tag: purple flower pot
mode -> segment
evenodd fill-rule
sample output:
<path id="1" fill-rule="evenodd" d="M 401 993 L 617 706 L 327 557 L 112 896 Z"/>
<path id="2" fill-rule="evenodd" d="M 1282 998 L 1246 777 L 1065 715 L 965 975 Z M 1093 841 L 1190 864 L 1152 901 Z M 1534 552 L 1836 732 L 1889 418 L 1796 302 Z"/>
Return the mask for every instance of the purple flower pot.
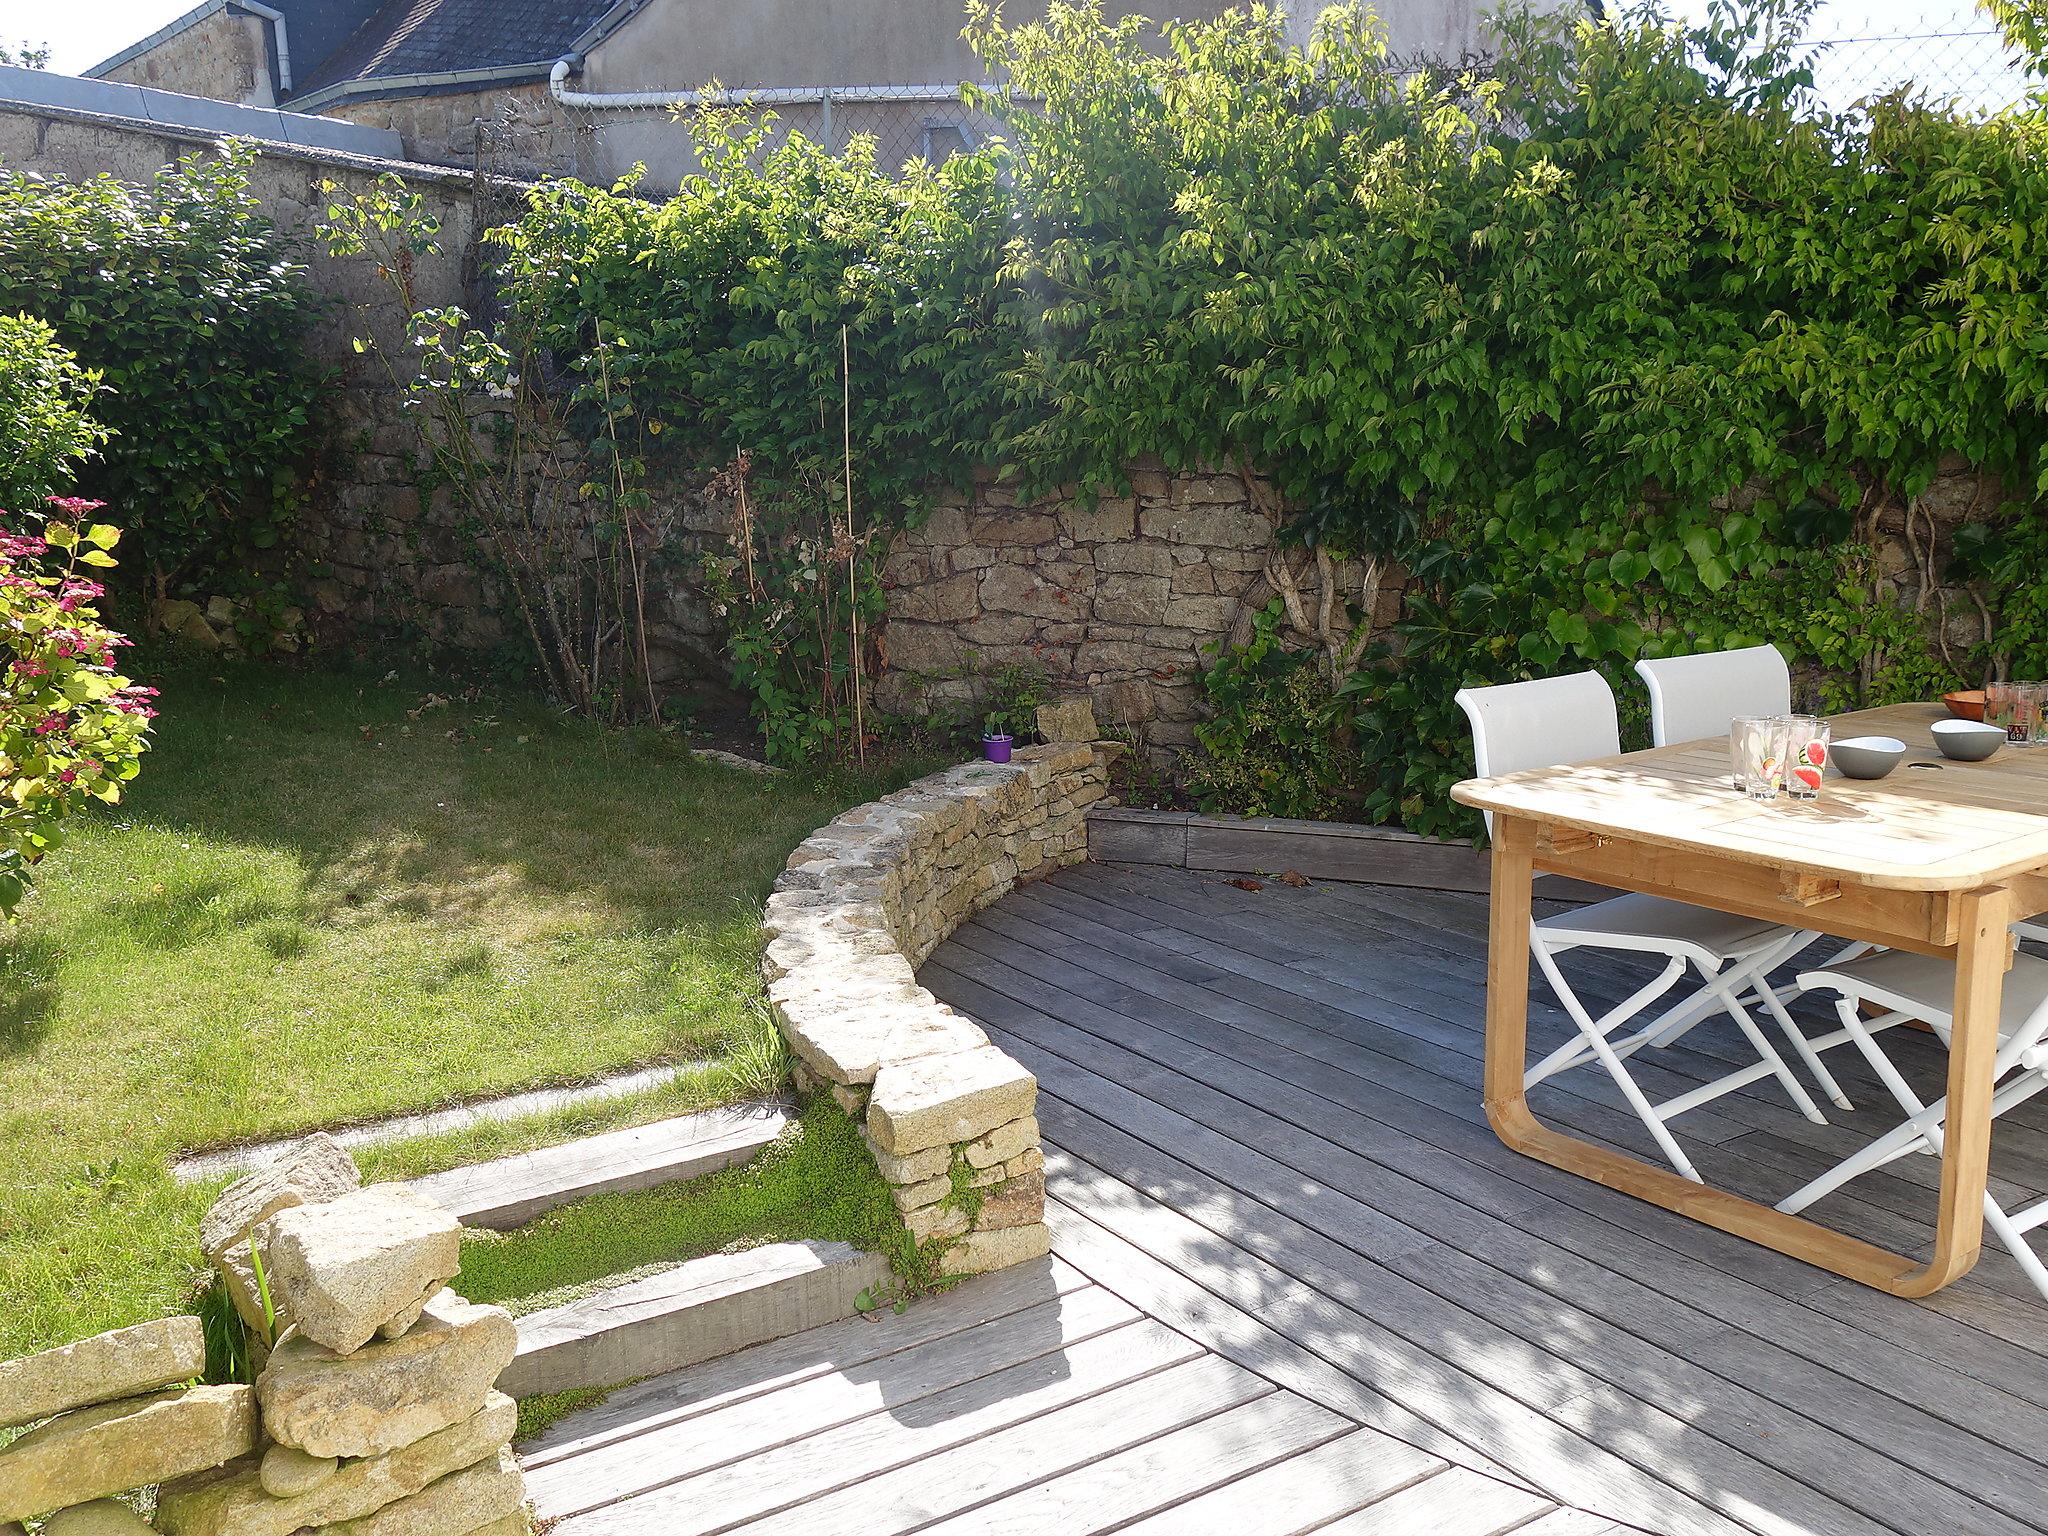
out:
<path id="1" fill-rule="evenodd" d="M 988 761 L 995 763 L 1008 763 L 1012 757 L 1013 737 L 1007 734 L 999 735 L 986 735 L 982 738 L 985 757 Z"/>

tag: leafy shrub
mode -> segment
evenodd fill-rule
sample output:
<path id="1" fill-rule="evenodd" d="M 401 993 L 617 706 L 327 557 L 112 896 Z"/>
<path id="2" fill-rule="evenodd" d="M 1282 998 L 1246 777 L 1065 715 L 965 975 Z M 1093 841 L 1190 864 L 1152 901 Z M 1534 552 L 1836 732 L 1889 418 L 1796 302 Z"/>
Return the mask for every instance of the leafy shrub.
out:
<path id="1" fill-rule="evenodd" d="M 1215 715 L 1195 730 L 1201 751 L 1193 761 L 1190 789 L 1204 810 L 1286 818 L 1345 819 L 1356 814 L 1360 768 L 1344 713 L 1322 672 L 1320 654 L 1286 648 L 1281 640 L 1282 605 L 1277 599 L 1254 617 L 1253 638 L 1241 648 L 1211 647 L 1212 663 L 1200 673 L 1200 683 Z"/>
<path id="2" fill-rule="evenodd" d="M 307 329 L 316 304 L 292 244 L 264 216 L 248 182 L 253 150 L 231 146 L 218 153 L 189 155 L 138 189 L 105 176 L 76 184 L 20 172 L 0 173 L 0 310 L 39 315 L 106 384 L 97 412 L 115 435 L 104 458 L 84 472 L 80 488 L 127 509 L 146 572 L 160 595 L 183 577 L 203 579 L 278 544 L 299 504 L 298 474 L 307 450 L 318 375 L 308 360 Z"/>
<path id="3" fill-rule="evenodd" d="M 542 362 L 528 328 L 478 325 L 462 307 L 423 305 L 414 280 L 418 260 L 442 254 L 439 220 L 399 176 L 388 172 L 354 195 L 324 182 L 329 202 L 319 232 L 331 254 L 366 262 L 405 317 L 409 355 L 391 355 L 370 335 L 355 338 L 356 352 L 376 355 L 418 433 L 428 490 L 446 494 L 464 531 L 483 547 L 527 634 L 534 660 L 554 697 L 577 712 L 614 721 L 663 718 L 649 656 L 646 597 L 651 567 L 667 534 L 645 489 L 642 426 L 614 373 L 634 360 L 601 334 L 572 359 L 559 389 L 542 387 Z M 578 462 L 571 430 L 579 425 L 589 463 Z"/>
<path id="4" fill-rule="evenodd" d="M 877 662 L 868 636 L 882 612 L 879 573 L 893 531 L 918 520 L 934 480 L 963 484 L 992 451 L 985 380 L 991 349 L 1007 344 L 993 305 L 1003 238 L 1003 190 L 987 157 L 967 156 L 895 180 L 876 164 L 871 140 L 836 158 L 798 134 L 769 146 L 766 126 L 715 110 L 695 124 L 704 171 L 667 204 L 648 203 L 627 183 L 607 193 L 567 183 L 541 189 L 522 222 L 498 233 L 515 346 L 553 355 L 573 371 L 589 372 L 601 345 L 617 349 L 620 407 L 681 465 L 729 464 L 725 494 L 746 493 L 725 546 L 706 563 L 713 603 L 724 618 L 734 686 L 748 699 L 772 761 L 789 762 L 863 741 L 861 680 Z"/>
<path id="5" fill-rule="evenodd" d="M 1638 655 L 1771 639 L 1820 672 L 1822 697 L 1836 707 L 1932 691 L 1959 675 L 2048 650 L 2035 560 L 1984 561 L 1990 643 L 1954 649 L 1938 599 L 1904 610 L 1877 557 L 1880 521 L 1904 526 L 1923 592 L 1944 573 L 1921 500 L 1946 460 L 1960 460 L 2021 499 L 1980 509 L 2003 530 L 1989 542 L 2035 548 L 2036 499 L 2048 486 L 2048 356 L 2034 345 L 2048 246 L 2048 122 L 2021 114 L 1977 121 L 1902 94 L 1842 116 L 1819 110 L 1794 39 L 1808 8 L 1715 5 L 1699 28 L 1510 14 L 1490 77 L 1393 70 L 1380 32 L 1354 7 L 1325 11 L 1307 48 L 1289 47 L 1279 19 L 1257 13 L 1165 28 L 1169 47 L 1148 48 L 1142 25 L 1055 3 L 1043 24 L 1007 29 L 983 16 L 972 31 L 1007 87 L 987 104 L 1007 121 L 1000 161 L 1016 221 L 1001 304 L 1025 342 L 1002 383 L 1004 455 L 1029 483 L 1117 487 L 1134 455 L 1258 465 L 1300 509 L 1293 531 L 1336 553 L 1379 555 L 1408 574 L 1399 622 L 1338 690 L 1361 756 L 1362 814 L 1435 833 L 1478 830 L 1446 791 L 1472 764 L 1457 688 L 1591 666 L 1620 681 Z M 1254 671 L 1222 690 L 1209 749 L 1237 752 L 1270 720 L 1283 680 Z M 1320 699 L 1303 698 L 1293 728 L 1324 724 Z"/>
<path id="6" fill-rule="evenodd" d="M 33 865 L 62 842 L 62 823 L 87 801 L 117 802 L 124 782 L 135 776 L 146 741 L 154 690 L 137 687 L 115 670 L 116 650 L 129 643 L 100 622 L 95 602 L 104 592 L 90 571 L 111 567 L 119 532 L 109 525 L 84 521 L 101 503 L 54 497 L 47 517 L 10 514 L 0 533 L 0 698 L 0 913 L 11 918 L 27 891 Z"/>
<path id="7" fill-rule="evenodd" d="M 512 239 L 514 308 L 551 350 L 574 357 L 602 331 L 636 354 L 626 391 L 698 458 L 752 453 L 763 474 L 851 481 L 866 528 L 915 517 L 923 484 L 994 462 L 1031 491 L 1122 492 L 1133 460 L 1256 466 L 1297 508 L 1289 530 L 1330 556 L 1375 556 L 1406 575 L 1400 620 L 1324 700 L 1276 653 L 1227 663 L 1211 750 L 1245 755 L 1259 739 L 1283 761 L 1239 781 L 1246 801 L 1308 803 L 1328 767 L 1299 759 L 1310 731 L 1348 724 L 1358 753 L 1359 814 L 1434 832 L 1477 832 L 1446 791 L 1471 765 L 1457 688 L 1589 666 L 1620 680 L 1639 655 L 1769 639 L 1789 650 L 1833 705 L 1882 700 L 2048 652 L 2037 560 L 1995 555 L 2040 546 L 2037 505 L 2048 486 L 2048 352 L 2038 344 L 2048 260 L 2048 114 L 1973 118 L 1903 93 L 1841 115 L 1820 108 L 1796 41 L 1806 0 L 1714 3 L 1700 26 L 1509 13 L 1487 74 L 1398 69 L 1364 7 L 1325 10 L 1304 48 L 1261 8 L 1163 29 L 1056 2 L 1041 23 L 1008 28 L 982 9 L 969 32 L 1001 90 L 976 96 L 1005 126 L 986 148 L 890 184 L 863 148 L 837 160 L 805 142 L 711 136 L 706 178 L 665 207 L 573 188 L 543 193 Z M 1878 549 L 1901 526 L 1924 593 L 1947 568 L 1923 500 L 1944 465 L 1958 462 L 1996 488 L 1975 515 L 1992 533 L 1963 543 L 1993 622 L 1982 643 L 1957 646 L 1938 597 L 1904 610 Z M 840 388 L 851 389 L 851 454 L 838 439 Z"/>
<path id="8" fill-rule="evenodd" d="M 79 367 L 73 354 L 57 342 L 49 326 L 31 317 L 0 314 L 0 507 L 37 507 L 64 485 L 105 440 L 107 431 L 87 414 L 97 392 L 98 376 Z"/>

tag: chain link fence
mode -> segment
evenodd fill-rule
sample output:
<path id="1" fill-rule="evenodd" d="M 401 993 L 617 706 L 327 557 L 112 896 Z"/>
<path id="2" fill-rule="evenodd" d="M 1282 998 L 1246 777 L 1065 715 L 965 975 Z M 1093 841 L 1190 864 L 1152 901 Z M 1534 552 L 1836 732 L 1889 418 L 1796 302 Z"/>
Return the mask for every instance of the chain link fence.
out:
<path id="1" fill-rule="evenodd" d="M 1864 98 L 1908 87 L 1931 99 L 1956 102 L 1963 110 L 1995 112 L 2022 104 L 2039 83 L 2029 79 L 1994 24 L 1968 0 L 1952 0 L 1952 4 L 1913 11 L 1837 4 L 1822 15 L 1808 41 L 1816 46 L 1815 74 L 1818 93 L 1832 109 L 1845 110 Z"/>

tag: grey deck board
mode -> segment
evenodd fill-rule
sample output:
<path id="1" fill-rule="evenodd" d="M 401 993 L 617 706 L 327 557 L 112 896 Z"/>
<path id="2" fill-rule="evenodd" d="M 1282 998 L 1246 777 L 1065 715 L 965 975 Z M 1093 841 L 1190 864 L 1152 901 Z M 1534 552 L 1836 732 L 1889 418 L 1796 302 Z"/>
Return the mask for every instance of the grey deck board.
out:
<path id="1" fill-rule="evenodd" d="M 1125 1527 L 1123 1536 L 1297 1536 L 1377 1503 L 1423 1479 L 1442 1473 L 1471 1477 L 1384 1436 L 1358 1432 L 1305 1451 Z M 1500 1489 L 1522 1506 L 1540 1513 L 1551 1510 L 1549 1501 L 1488 1479 L 1472 1478 L 1476 1483 Z"/>
<path id="2" fill-rule="evenodd" d="M 1081 867 L 1017 892 L 968 925 L 927 964 L 926 984 L 981 1021 L 1041 1075 L 1058 1251 L 1147 1311 L 1149 1287 L 1181 1327 L 1238 1339 L 1304 1380 L 1333 1369 L 1579 1508 L 1516 1527 L 1541 1536 L 1686 1529 L 1688 1520 L 1727 1519 L 1754 1531 L 2018 1532 L 2048 1530 L 2048 1391 L 2042 1309 L 1998 1262 L 1927 1304 L 1882 1296 L 1508 1153 L 1474 1115 L 1483 995 L 1485 899 L 1452 894 L 1274 886 L 1253 894 L 1191 871 Z M 1720 1145 L 1688 1138 L 1711 1175 L 1777 1188 L 1817 1170 L 1884 1115 L 1812 1127 L 1767 1083 L 1733 1097 Z M 1825 1215 L 1902 1245 L 1923 1238 L 1928 1179 L 1916 1168 Z M 1539 1112 L 1641 1154 L 1646 1137 L 1591 1092 L 1540 1101 Z M 1552 1481 L 1573 1445 L 1632 1461 L 1598 1488 Z M 1700 1049 L 1669 1053 L 1666 1082 L 1696 1080 L 1740 1049 L 1701 1030 Z M 2007 1192 L 2033 1191 L 2048 1145 L 1996 1160 Z M 1593 972 L 1589 998 L 1625 989 L 1627 972 Z M 1860 1102 L 1870 1082 L 1844 1059 L 1840 1076 Z M 1916 1071 L 1940 1060 L 1907 1044 Z M 1453 1374 L 1431 1378 L 1418 1350 Z"/>
<path id="3" fill-rule="evenodd" d="M 1959 1354 L 1983 1364 L 1982 1338 L 1947 1327 L 1915 1307 L 1862 1293 L 1916 1326 L 1929 1359 L 1901 1355 L 1888 1342 L 1790 1305 L 1753 1282 L 1772 1273 L 1791 1277 L 1791 1294 L 1811 1289 L 1820 1272 L 1515 1157 L 1484 1132 L 1476 1140 L 1416 1104 L 1351 1071 L 1333 1071 L 1241 1034 L 1176 1025 L 1174 1035 L 1064 997 L 1058 1010 L 1065 1022 L 1211 1080 L 1230 1071 L 1232 1058 L 1277 1074 L 1258 1091 L 1260 1107 L 1339 1137 L 1343 1143 L 1506 1221 L 1526 1224 L 1530 1211 L 1546 1211 L 1545 1235 L 1588 1256 L 1623 1262 L 1629 1273 L 1654 1275 L 1661 1286 L 1712 1314 L 1750 1319 L 1769 1337 L 1791 1339 L 1817 1361 L 1830 1362 L 1876 1385 L 1906 1385 L 1964 1415 L 2001 1414 L 2006 1392 L 1964 1391 L 1971 1378 L 1932 1363 Z M 1541 1192 L 1545 1183 L 1619 1216 L 1664 1227 L 1678 1251 L 1658 1247 L 1609 1222 L 1588 1222 L 1580 1211 Z M 1688 1246 L 1697 1240 L 1731 1253 L 1730 1274 L 1696 1260 Z M 2020 1435 L 2020 1444 L 2039 1444 L 2040 1423 L 2015 1423 L 2004 1414 L 1990 1432 Z M 1013 1014 L 1015 1005 L 993 1001 L 986 992 L 962 995 L 963 1005 Z M 2038 1391 L 2045 1378 L 2018 1371 Z"/>
<path id="4" fill-rule="evenodd" d="M 1725 1327 L 1703 1318 L 1692 1321 L 1697 1338 L 1671 1337 L 1672 1351 L 1616 1350 L 1617 1332 L 1587 1313 L 1575 1313 L 1560 1295 L 1553 1308 L 1515 1286 L 1505 1271 L 1491 1271 L 1446 1248 L 1411 1255 L 1395 1269 L 1410 1270 L 1416 1281 L 1441 1283 L 1467 1305 L 1512 1322 L 1515 1332 L 1535 1342 L 1564 1339 L 1589 1376 L 1643 1394 L 1669 1393 L 1698 1408 L 1706 1433 L 1749 1455 L 1764 1440 L 1787 1446 L 1806 1480 L 1832 1484 L 1838 1493 L 1855 1497 L 1881 1468 L 1861 1446 L 1814 1423 L 1805 1425 L 1773 1403 L 1690 1365 L 1675 1350 L 1701 1356 Z M 1271 1245 L 1259 1254 L 1356 1310 L 1386 1315 L 1390 1286 L 1386 1275 L 1345 1263 L 1334 1253 L 1320 1266 L 1312 1234 L 1247 1210 L 1244 1202 L 1212 1192 L 1197 1218 L 1217 1237 L 1271 1229 Z M 1085 1145 L 1087 1156 L 1117 1155 L 1114 1173 L 1153 1194 L 1196 1191 L 1204 1180 L 1192 1167 L 1149 1157 L 1119 1130 L 1054 1113 L 1047 1122 L 1050 1133 Z M 2001 1528 L 1985 1512 L 1920 1478 L 1893 1476 L 1884 1495 L 1888 1501 L 1914 1500 L 1930 1530 L 1975 1521 L 1988 1530 Z M 1665 1422 L 1660 1435 L 1673 1460 L 1720 1466 L 1737 1486 L 1754 1487 L 1766 1480 L 1759 1468 L 1730 1459 L 1676 1422 Z M 1494 1376 L 1529 1365 L 1447 1305 L 1438 1327 L 1491 1360 Z M 1598 1401 L 1606 1413 L 1617 1403 L 1646 1423 L 1650 1415 L 1577 1375 L 1569 1361 L 1551 1370 L 1574 1387 L 1573 1402 Z M 1910 1427 L 1939 1442 L 1942 1428 L 1921 1418 Z M 1780 1358 L 1775 1373 L 1797 1377 L 1796 1363 Z M 1956 1452 L 1968 1438 L 1949 1433 L 1946 1448 Z M 1537 1408 L 1557 1407 L 1531 1397 Z M 1799 1497 L 1783 1488 L 1780 1498 Z"/>
<path id="5" fill-rule="evenodd" d="M 2002 1256 L 1926 1303 L 1887 1297 L 1508 1152 L 1478 1108 L 1486 901 L 1463 893 L 1272 884 L 1250 893 L 1194 870 L 1082 867 L 1014 891 L 935 951 L 922 977 L 1040 1075 L 1054 1259 L 637 1384 L 522 1447 L 536 1506 L 559 1536 L 895 1533 L 940 1536 L 1745 1536 L 2023 1536 L 2048 1527 L 2048 1313 Z M 1679 1126 L 1711 1177 L 1764 1194 L 1807 1176 L 1884 1116 L 1872 1109 L 1812 1127 L 1774 1090 L 1750 1090 Z M 1907 1246 L 1924 1239 L 1933 1164 L 1889 1170 L 1825 1213 L 1837 1224 Z M 1641 1155 L 1648 1140 L 1606 1083 L 1569 1073 L 1536 1100 L 1546 1119 Z M 1643 1064 L 1660 1091 L 1678 1091 L 1744 1057 L 1725 1024 Z M 2048 1135 L 1993 1157 L 2000 1191 L 2023 1199 L 2048 1181 Z M 1570 974 L 1595 1004 L 1631 988 L 1629 966 L 1598 961 Z M 1901 1042 L 1908 1076 L 1940 1073 L 1938 1047 Z M 1560 1010 L 1536 997 L 1531 1040 L 1563 1039 Z M 1843 1058 L 1839 1076 L 1860 1102 L 1873 1086 L 1860 1063 Z M 2048 1131 L 2048 1103 L 2020 1131 Z"/>

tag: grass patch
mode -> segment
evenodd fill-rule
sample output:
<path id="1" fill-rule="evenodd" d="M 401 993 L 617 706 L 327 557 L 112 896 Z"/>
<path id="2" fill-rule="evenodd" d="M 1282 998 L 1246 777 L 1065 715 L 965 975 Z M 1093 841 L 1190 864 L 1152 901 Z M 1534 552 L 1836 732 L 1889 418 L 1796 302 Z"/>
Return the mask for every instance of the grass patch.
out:
<path id="1" fill-rule="evenodd" d="M 126 804 L 78 823 L 69 846 L 46 863 L 22 923 L 0 933 L 0 1288 L 0 1359 L 190 1305 L 196 1223 L 219 1185 L 181 1186 L 167 1171 L 178 1151 L 397 1114 L 658 1061 L 720 1057 L 727 1073 L 662 1095 L 365 1154 L 373 1177 L 402 1176 L 744 1095 L 761 1069 L 755 945 L 759 906 L 790 847 L 831 816 L 912 776 L 918 764 L 872 774 L 755 776 L 695 761 L 681 741 L 649 731 L 607 732 L 523 697 L 462 694 L 441 680 L 221 662 L 135 670 L 163 689 L 159 737 Z"/>
<path id="2" fill-rule="evenodd" d="M 455 1289 L 475 1301 L 496 1302 L 519 1314 L 566 1302 L 594 1288 L 720 1251 L 796 1239 L 841 1241 L 869 1251 L 893 1251 L 907 1239 L 888 1190 L 849 1117 L 822 1096 L 809 1102 L 782 1137 L 751 1162 L 689 1183 L 635 1192 L 598 1195 L 557 1209 L 510 1233 L 468 1233 Z"/>

